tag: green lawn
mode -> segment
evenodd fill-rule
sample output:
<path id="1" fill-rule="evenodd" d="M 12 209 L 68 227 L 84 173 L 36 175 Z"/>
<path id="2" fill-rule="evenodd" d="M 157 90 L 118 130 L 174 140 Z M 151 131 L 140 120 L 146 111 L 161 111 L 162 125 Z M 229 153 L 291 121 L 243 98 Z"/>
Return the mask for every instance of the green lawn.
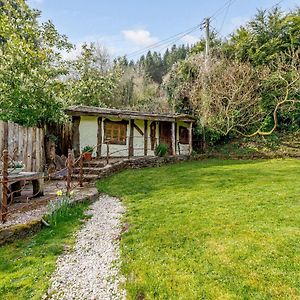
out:
<path id="1" fill-rule="evenodd" d="M 31 237 L 0 247 L 0 299 L 10 300 L 41 299 L 41 297 L 48 288 L 50 276 L 55 268 L 56 260 L 66 246 L 71 246 L 75 241 L 73 233 L 77 230 L 87 216 L 85 216 L 84 212 L 88 206 L 87 202 L 71 207 L 64 216 L 57 216 L 57 225 L 46 228 Z"/>
<path id="2" fill-rule="evenodd" d="M 300 160 L 285 160 L 251 161 L 229 161 L 211 160 L 185 163 L 150 169 L 125 171 L 98 183 L 100 191 L 122 197 L 127 207 L 127 214 L 123 220 L 129 224 L 129 230 L 123 235 L 122 242 L 123 273 L 127 276 L 126 287 L 129 299 L 300 299 Z"/>

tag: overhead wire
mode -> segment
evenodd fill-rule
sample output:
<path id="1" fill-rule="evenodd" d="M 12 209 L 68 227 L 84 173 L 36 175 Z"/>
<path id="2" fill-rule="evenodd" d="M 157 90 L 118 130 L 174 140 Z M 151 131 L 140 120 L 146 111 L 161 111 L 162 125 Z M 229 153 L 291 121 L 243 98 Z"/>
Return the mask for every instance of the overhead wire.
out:
<path id="1" fill-rule="evenodd" d="M 168 44 L 174 40 L 179 40 L 183 37 L 201 28 L 201 24 L 197 24 L 199 25 L 193 26 L 193 27 L 167 38 L 155 43 L 148 46 L 132 52 L 126 55 L 128 58 L 134 56 L 136 56 L 148 50 L 154 49 L 165 45 Z"/>
<path id="2" fill-rule="evenodd" d="M 126 57 L 129 58 L 143 54 L 144 52 L 152 50 L 157 48 L 162 49 L 166 48 L 166 45 L 168 45 L 167 47 L 182 39 L 185 36 L 199 29 L 203 29 L 204 27 L 203 28 L 204 23 L 203 22 L 199 24 L 174 35 L 170 37 L 137 50 L 127 54 Z M 233 3 L 233 2 L 237 0 L 227 0 L 224 4 L 223 6 L 222 6 L 213 13 L 209 18 L 211 21 L 216 19 L 218 15 L 219 15 L 225 10 L 226 10 L 222 23 L 221 28 L 223 27 L 226 18 L 230 7 Z"/>

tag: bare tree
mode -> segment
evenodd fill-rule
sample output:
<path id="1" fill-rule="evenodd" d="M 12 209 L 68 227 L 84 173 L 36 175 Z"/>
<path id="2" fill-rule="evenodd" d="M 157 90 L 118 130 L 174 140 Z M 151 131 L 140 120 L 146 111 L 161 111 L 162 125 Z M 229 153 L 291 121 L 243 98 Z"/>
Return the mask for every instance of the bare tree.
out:
<path id="1" fill-rule="evenodd" d="M 227 135 L 231 132 L 250 137 L 257 135 L 268 135 L 273 133 L 278 126 L 278 111 L 283 108 L 291 110 L 298 109 L 295 105 L 300 100 L 295 98 L 295 94 L 299 96 L 299 84 L 300 80 L 299 63 L 299 53 L 294 53 L 288 57 L 287 54 L 281 58 L 272 66 L 255 68 L 249 63 L 242 63 L 238 61 L 225 59 L 213 59 L 210 63 L 209 68 L 206 68 L 202 57 L 198 55 L 190 58 L 189 79 L 182 84 L 180 88 L 180 96 L 187 96 L 202 125 L 211 129 L 223 135 Z M 272 116 L 274 125 L 271 130 L 266 131 L 262 130 L 266 119 Z M 268 110 L 262 106 L 262 96 L 269 92 L 271 98 Z M 252 129 L 253 133 L 249 133 Z"/>
<path id="2" fill-rule="evenodd" d="M 237 62 L 224 59 L 220 59 L 211 61 L 209 69 L 206 69 L 202 58 L 197 58 L 197 77 L 190 87 L 189 97 L 194 109 L 198 114 L 201 122 L 203 126 L 208 127 L 224 135 L 228 135 L 229 132 L 236 131 L 243 132 L 252 127 L 257 125 L 265 118 L 266 114 L 260 107 L 260 91 L 262 90 L 263 80 L 268 76 L 269 71 L 266 67 L 259 70 L 254 69 L 250 64 Z"/>

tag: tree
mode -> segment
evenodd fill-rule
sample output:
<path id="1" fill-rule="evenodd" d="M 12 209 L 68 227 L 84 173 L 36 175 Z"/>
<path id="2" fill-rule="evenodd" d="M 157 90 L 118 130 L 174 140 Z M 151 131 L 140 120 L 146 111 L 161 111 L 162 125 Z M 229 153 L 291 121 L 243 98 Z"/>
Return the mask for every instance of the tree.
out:
<path id="1" fill-rule="evenodd" d="M 277 7 L 270 11 L 264 10 L 259 10 L 253 19 L 244 26 L 241 26 L 228 40 L 223 46 L 224 53 L 229 57 L 235 58 L 241 61 L 248 61 L 255 66 L 267 64 L 271 64 L 273 62 L 281 55 L 290 51 L 297 51 L 300 46 L 300 8 L 287 13 L 284 13 Z"/>
<path id="2" fill-rule="evenodd" d="M 26 3 L 22 0 L 8 1 L 1 1 L 0 12 L 0 118 L 6 121 L 10 120 L 23 125 L 34 126 L 40 126 L 46 122 L 57 121 L 63 117 L 63 105 L 62 94 L 64 87 L 64 83 L 60 80 L 61 76 L 66 73 L 66 69 L 60 53 L 64 49 L 69 50 L 72 46 L 68 42 L 66 36 L 60 35 L 50 21 L 40 24 L 38 23 L 39 11 L 30 9 Z"/>
<path id="3" fill-rule="evenodd" d="M 69 104 L 78 104 L 92 106 L 113 106 L 113 94 L 117 86 L 121 73 L 119 68 L 114 68 L 110 65 L 106 49 L 97 47 L 93 42 L 89 45 L 85 44 L 82 47 L 82 51 L 79 57 L 70 62 L 70 72 L 71 76 L 68 77 L 67 82 L 68 90 L 65 98 L 69 99 Z"/>

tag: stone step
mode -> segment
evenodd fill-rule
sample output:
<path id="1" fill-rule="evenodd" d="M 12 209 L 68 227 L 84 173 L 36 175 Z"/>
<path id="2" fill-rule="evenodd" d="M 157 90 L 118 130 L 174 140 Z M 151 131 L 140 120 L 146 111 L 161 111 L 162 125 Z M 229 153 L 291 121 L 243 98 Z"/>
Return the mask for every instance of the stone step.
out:
<path id="1" fill-rule="evenodd" d="M 101 173 L 101 171 L 106 167 L 83 167 L 83 174 L 96 174 L 96 175 L 100 173 Z M 78 168 L 74 168 L 74 172 L 75 174 L 79 174 L 80 170 L 80 168 L 76 167 Z"/>
<path id="2" fill-rule="evenodd" d="M 96 168 L 101 168 L 105 166 L 106 164 L 106 162 L 102 161 L 93 160 L 91 161 L 85 161 L 83 162 L 83 166 L 89 168 L 89 167 Z"/>
<path id="3" fill-rule="evenodd" d="M 83 181 L 85 182 L 94 181 L 98 179 L 98 175 L 96 174 L 85 174 L 83 177 Z M 72 176 L 72 180 L 78 181 L 79 179 L 79 174 L 73 174 Z"/>

